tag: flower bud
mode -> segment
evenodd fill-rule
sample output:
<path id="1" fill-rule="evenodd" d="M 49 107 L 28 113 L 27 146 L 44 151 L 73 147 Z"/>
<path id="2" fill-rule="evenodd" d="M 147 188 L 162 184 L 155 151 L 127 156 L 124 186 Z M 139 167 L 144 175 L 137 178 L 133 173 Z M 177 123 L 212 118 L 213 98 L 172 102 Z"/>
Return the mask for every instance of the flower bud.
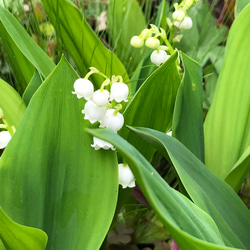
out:
<path id="1" fill-rule="evenodd" d="M 149 48 L 156 49 L 160 46 L 160 42 L 157 38 L 151 37 L 147 38 L 147 39 L 145 43 L 145 45 Z"/>
<path id="2" fill-rule="evenodd" d="M 182 22 L 176 21 L 174 23 L 175 26 L 180 29 L 188 29 L 192 28 L 192 19 L 189 17 L 185 17 L 183 21 Z"/>
<path id="3" fill-rule="evenodd" d="M 124 123 L 124 118 L 122 114 L 118 112 L 116 114 L 115 109 L 108 109 L 103 118 L 101 122 L 101 127 L 105 127 L 113 129 L 116 132 L 121 129 Z"/>
<path id="4" fill-rule="evenodd" d="M 119 181 L 119 184 L 122 185 L 122 188 L 131 187 L 129 188 L 135 187 L 135 178 L 131 170 L 127 164 L 118 164 Z"/>
<path id="5" fill-rule="evenodd" d="M 77 98 L 82 98 L 83 96 L 86 100 L 90 100 L 93 94 L 94 90 L 94 88 L 92 82 L 88 80 L 83 78 L 78 78 L 74 83 L 74 87 L 75 91 L 71 93 L 78 95 L 77 96 Z"/>
<path id="6" fill-rule="evenodd" d="M 130 41 L 131 46 L 136 47 L 134 48 L 139 48 L 143 47 L 144 43 L 144 40 L 142 39 L 138 36 L 133 36 Z"/>
<path id="7" fill-rule="evenodd" d="M 127 84 L 119 82 L 116 82 L 112 84 L 111 89 L 111 94 L 110 96 L 111 100 L 114 100 L 119 103 L 119 102 L 123 101 L 127 102 L 128 101 L 127 98 L 129 93 L 129 89 L 127 85 Z"/>
<path id="8" fill-rule="evenodd" d="M 7 131 L 1 131 L 0 134 L 0 149 L 1 149 L 5 148 L 11 139 L 12 138 L 9 132 Z"/>
<path id="9" fill-rule="evenodd" d="M 173 12 L 172 17 L 173 15 L 173 20 L 175 21 L 179 21 L 179 22 L 183 21 L 186 15 L 184 11 L 182 10 L 177 10 Z"/>
<path id="10" fill-rule="evenodd" d="M 99 89 L 100 90 L 95 91 L 92 96 L 92 101 L 96 104 L 101 107 L 107 105 L 109 102 L 109 97 L 110 99 L 109 93 L 110 92 L 104 89 L 103 90 Z"/>
<path id="11" fill-rule="evenodd" d="M 96 122 L 97 121 L 101 122 L 106 112 L 107 108 L 105 106 L 101 107 L 97 105 L 91 100 L 87 101 L 82 112 L 83 113 L 85 114 L 84 118 L 85 120 L 89 120 L 92 124 Z"/>
<path id="12" fill-rule="evenodd" d="M 150 57 L 152 63 L 157 64 L 155 65 L 159 66 L 165 62 L 170 56 L 168 55 L 167 54 L 164 50 L 158 50 L 160 51 L 154 50 L 156 51 L 153 51 Z"/>
<path id="13" fill-rule="evenodd" d="M 102 148 L 102 149 L 106 150 L 110 149 L 115 150 L 114 146 L 108 142 L 105 141 L 96 137 L 93 137 L 93 144 L 90 145 L 94 148 L 96 149 L 94 150 L 98 150 Z"/>

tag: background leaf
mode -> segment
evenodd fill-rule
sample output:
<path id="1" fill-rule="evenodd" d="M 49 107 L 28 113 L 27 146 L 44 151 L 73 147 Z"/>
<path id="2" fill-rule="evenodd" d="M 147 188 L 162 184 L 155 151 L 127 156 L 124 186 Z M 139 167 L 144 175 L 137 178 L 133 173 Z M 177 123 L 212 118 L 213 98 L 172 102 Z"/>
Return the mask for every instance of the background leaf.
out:
<path id="1" fill-rule="evenodd" d="M 118 176 L 117 160 L 114 152 L 101 150 L 96 151 L 91 147 L 92 139 L 83 129 L 90 124 L 83 119 L 81 112 L 84 102 L 71 93 L 74 81 L 79 77 L 63 57 L 56 68 L 43 83 L 33 96 L 22 120 L 15 134 L 5 150 L 0 161 L 0 206 L 18 223 L 42 229 L 48 234 L 48 244 L 47 249 L 86 249 L 91 250 L 99 248 L 109 228 L 115 211 L 118 189 Z"/>
<path id="2" fill-rule="evenodd" d="M 173 136 L 181 142 L 201 160 L 204 161 L 204 152 L 203 117 L 203 98 L 202 75 L 202 70 L 199 64 L 188 57 L 183 53 L 181 53 L 184 66 L 184 75 L 182 81 L 178 90 L 175 104 L 172 129 L 173 131 Z"/>
<path id="3" fill-rule="evenodd" d="M 222 67 L 215 92 L 214 99 L 205 121 L 204 125 L 205 147 L 205 160 L 208 167 L 221 178 L 225 179 L 237 161 L 249 145 L 250 139 L 250 84 L 246 84 L 246 79 L 250 79 L 250 73 L 249 69 L 250 61 L 250 52 L 248 48 L 250 40 L 250 31 L 249 29 L 250 21 L 249 17 L 250 13 L 250 6 L 248 5 L 240 14 L 232 25 L 229 35 Z M 234 177 L 239 183 L 242 179 L 242 175 L 235 175 Z"/>

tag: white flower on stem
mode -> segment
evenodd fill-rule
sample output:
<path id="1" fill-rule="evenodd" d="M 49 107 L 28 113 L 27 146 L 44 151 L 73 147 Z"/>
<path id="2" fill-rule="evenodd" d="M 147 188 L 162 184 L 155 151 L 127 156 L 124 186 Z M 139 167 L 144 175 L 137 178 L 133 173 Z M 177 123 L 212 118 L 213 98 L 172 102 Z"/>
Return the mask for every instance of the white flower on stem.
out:
<path id="1" fill-rule="evenodd" d="M 109 102 L 110 96 L 109 91 L 108 91 L 104 89 L 103 90 L 99 89 L 100 90 L 96 90 L 93 94 L 92 97 L 92 101 L 96 104 L 101 107 L 107 105 Z"/>
<path id="2" fill-rule="evenodd" d="M 118 112 L 114 112 L 117 110 L 113 109 L 108 109 L 105 114 L 101 122 L 101 123 L 100 127 L 104 127 L 113 129 L 116 132 L 121 129 L 124 123 L 124 118 L 122 114 Z"/>
<path id="3" fill-rule="evenodd" d="M 74 83 L 74 87 L 75 91 L 71 93 L 78 95 L 77 96 L 77 98 L 82 98 L 82 97 L 86 99 L 86 100 L 90 100 L 94 92 L 94 88 L 92 82 L 88 80 L 83 78 L 78 78 Z"/>
<path id="4" fill-rule="evenodd" d="M 111 89 L 111 94 L 110 96 L 111 100 L 114 100 L 119 103 L 119 102 L 123 101 L 127 102 L 128 101 L 127 98 L 129 93 L 129 89 L 127 85 L 127 84 L 119 82 L 116 82 L 112 84 Z"/>
<path id="5" fill-rule="evenodd" d="M 149 37 L 149 39 L 148 37 L 145 43 L 145 45 L 149 48 L 156 49 L 160 46 L 160 42 L 157 38 L 153 37 Z"/>
<path id="6" fill-rule="evenodd" d="M 192 19 L 189 17 L 185 17 L 183 21 L 182 22 L 176 21 L 174 23 L 175 26 L 180 29 L 188 29 L 192 28 Z"/>
<path id="7" fill-rule="evenodd" d="M 131 46 L 136 47 L 134 48 L 139 48 L 143 47 L 144 43 L 144 40 L 138 36 L 133 36 L 130 41 Z"/>
<path id="8" fill-rule="evenodd" d="M 182 22 L 184 19 L 186 15 L 184 11 L 182 10 L 177 10 L 173 12 L 172 17 L 173 15 L 173 20 L 176 21 Z"/>
<path id="9" fill-rule="evenodd" d="M 115 147 L 111 144 L 110 143 L 96 137 L 93 137 L 93 144 L 90 145 L 96 150 L 102 149 L 106 150 L 110 150 L 109 149 L 115 150 Z"/>
<path id="10" fill-rule="evenodd" d="M 81 112 L 85 114 L 84 118 L 85 120 L 89 120 L 92 124 L 96 122 L 97 121 L 101 122 L 106 113 L 107 109 L 105 106 L 101 107 L 96 104 L 91 100 L 90 100 L 85 103 L 84 110 Z"/>
<path id="11" fill-rule="evenodd" d="M 158 66 L 164 63 L 170 56 L 168 55 L 167 54 L 164 50 L 158 50 L 160 51 L 154 50 L 156 51 L 153 51 L 150 57 L 152 63 L 156 64 Z"/>
<path id="12" fill-rule="evenodd" d="M 119 180 L 119 184 L 122 185 L 122 188 L 131 187 L 129 188 L 135 187 L 135 178 L 131 170 L 127 164 L 126 164 L 120 163 L 122 164 L 118 164 L 118 170 Z"/>
<path id="13" fill-rule="evenodd" d="M 11 139 L 11 136 L 9 132 L 7 131 L 1 131 L 0 134 L 0 149 L 1 149 L 5 148 Z"/>

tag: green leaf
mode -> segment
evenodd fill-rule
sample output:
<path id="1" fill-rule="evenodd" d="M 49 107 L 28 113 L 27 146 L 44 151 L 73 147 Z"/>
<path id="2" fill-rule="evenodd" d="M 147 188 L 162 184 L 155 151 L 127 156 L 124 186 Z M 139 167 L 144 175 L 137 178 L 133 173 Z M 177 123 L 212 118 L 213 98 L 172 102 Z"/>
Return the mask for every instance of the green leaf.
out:
<path id="1" fill-rule="evenodd" d="M 95 67 L 101 72 L 107 75 L 108 77 L 114 75 L 121 75 L 126 83 L 129 81 L 126 70 L 121 62 L 116 55 L 106 48 L 96 35 L 82 15 L 79 9 L 69 0 L 42 0 L 45 10 L 56 30 L 58 36 L 60 36 L 66 49 L 70 54 L 74 60 L 81 75 L 84 76 L 88 71 L 89 67 Z M 99 77 L 93 76 L 96 87 L 100 87 L 104 79 Z"/>
<path id="2" fill-rule="evenodd" d="M 211 217 L 179 192 L 169 186 L 161 177 L 157 172 L 135 147 L 130 144 L 121 137 L 109 129 L 88 129 L 87 131 L 91 134 L 113 144 L 129 165 L 135 176 L 137 184 L 138 184 L 149 202 L 168 231 L 173 237 L 181 249 L 185 250 L 196 249 L 230 249 L 225 246 L 217 227 Z"/>
<path id="3" fill-rule="evenodd" d="M 8 250 L 14 249 L 39 250 L 43 250 L 46 248 L 47 240 L 47 235 L 41 230 L 21 225 L 16 223 L 7 216 L 1 208 L 0 209 L 0 238 L 4 244 L 5 248 Z"/>
<path id="4" fill-rule="evenodd" d="M 202 209 L 212 217 L 218 227 L 227 246 L 232 246 L 242 248 L 244 245 L 247 249 L 250 244 L 248 229 L 250 226 L 250 213 L 248 209 L 233 189 L 211 171 L 182 144 L 178 140 L 158 131 L 146 128 L 138 128 L 133 130 L 151 143 L 156 146 L 165 157 L 170 158 L 178 174 L 183 185 L 193 201 Z"/>
<path id="5" fill-rule="evenodd" d="M 171 128 L 172 122 L 172 117 L 176 95 L 180 81 L 180 77 L 176 66 L 177 52 L 176 52 L 147 79 L 136 93 L 127 106 L 124 113 L 125 124 L 135 126 L 145 126 L 162 131 L 166 131 Z M 118 132 L 122 137 L 127 139 L 132 144 L 141 151 L 143 155 L 150 159 L 154 151 L 145 141 L 138 137 L 127 128 L 125 126 Z"/>
<path id="6" fill-rule="evenodd" d="M 173 131 L 173 136 L 181 142 L 192 152 L 201 160 L 204 161 L 204 148 L 203 125 L 203 98 L 202 75 L 202 69 L 199 64 L 188 57 L 183 53 L 181 53 L 184 66 L 184 75 L 182 81 L 178 90 L 175 104 L 172 129 Z"/>
<path id="7" fill-rule="evenodd" d="M 250 19 L 248 18 L 250 14 L 250 5 L 248 5 L 240 14 L 232 25 L 228 39 L 222 66 L 215 92 L 214 98 L 210 109 L 207 115 L 204 125 L 205 147 L 205 161 L 207 166 L 222 179 L 225 179 L 235 164 L 249 145 L 250 137 L 250 84 L 246 84 L 246 80 L 250 78 L 250 72 L 248 66 L 250 62 L 249 40 L 250 34 L 249 25 L 250 27 Z M 236 175 L 235 177 L 239 183 L 241 185 L 242 176 Z M 244 171 L 240 173 L 244 174 Z"/>
<path id="8" fill-rule="evenodd" d="M 134 0 L 111 0 L 108 6 L 108 22 L 109 34 L 111 37 L 112 44 L 117 56 L 118 56 L 123 63 L 129 74 L 133 73 L 137 66 L 140 62 L 145 52 L 145 47 L 139 49 L 135 48 L 130 45 L 130 41 L 132 37 L 141 33 L 141 31 L 147 27 L 144 15 L 138 1 Z"/>
<path id="9" fill-rule="evenodd" d="M 17 83 L 21 94 L 30 80 L 34 72 L 35 67 L 41 75 L 45 77 L 52 71 L 55 66 L 49 57 L 28 34 L 22 26 L 10 12 L 6 9 L 0 6 L 0 35 L 2 39 L 3 44 L 6 51 L 12 67 L 17 78 Z"/>
<path id="10" fill-rule="evenodd" d="M 245 7 L 249 4 L 249 0 L 236 0 L 235 11 L 235 17 L 237 17 L 244 8 Z"/>
<path id="11" fill-rule="evenodd" d="M 17 128 L 23 116 L 26 109 L 26 106 L 24 102 L 18 93 L 7 83 L 1 79 L 0 80 L 0 107 L 3 111 L 5 117 L 10 126 L 15 126 L 13 127 Z"/>
<path id="12" fill-rule="evenodd" d="M 48 249 L 84 249 L 91 250 L 99 248 L 109 228 L 115 211 L 118 189 L 118 172 L 116 155 L 113 151 L 95 150 L 90 146 L 94 139 L 84 131 L 84 127 L 88 126 L 89 122 L 83 119 L 81 111 L 84 105 L 84 101 L 78 99 L 72 93 L 74 81 L 79 77 L 63 57 L 55 70 L 49 75 L 31 99 L 24 116 L 15 134 L 2 155 L 0 163 L 0 206 L 17 222 L 25 225 L 40 228 L 48 234 Z"/>

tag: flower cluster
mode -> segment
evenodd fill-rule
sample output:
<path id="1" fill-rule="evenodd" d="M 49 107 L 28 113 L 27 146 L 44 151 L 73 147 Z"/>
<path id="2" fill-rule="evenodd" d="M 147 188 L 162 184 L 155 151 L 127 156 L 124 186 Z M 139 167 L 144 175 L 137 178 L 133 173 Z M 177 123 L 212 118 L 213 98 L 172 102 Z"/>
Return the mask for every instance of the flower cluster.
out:
<path id="1" fill-rule="evenodd" d="M 122 127 L 124 123 L 124 119 L 123 115 L 119 112 L 122 108 L 121 102 L 127 102 L 128 100 L 129 89 L 127 84 L 123 83 L 123 80 L 121 76 L 112 76 L 111 80 L 107 76 L 100 72 L 95 68 L 91 67 L 89 73 L 83 78 L 77 79 L 74 83 L 74 89 L 73 94 L 76 94 L 77 98 L 83 98 L 87 101 L 82 112 L 84 115 L 84 119 L 89 120 L 91 124 L 99 122 L 99 127 L 104 127 L 113 129 L 115 132 L 119 131 Z M 109 143 L 98 138 L 94 137 L 94 141 L 91 146 L 97 150 L 101 148 L 106 150 L 110 149 L 114 150 L 115 149 L 112 144 Z M 89 76 L 96 73 L 104 77 L 105 79 L 101 86 L 101 88 L 97 90 L 94 90 L 94 86 L 90 80 L 88 80 Z"/>
<path id="2" fill-rule="evenodd" d="M 170 56 L 165 52 L 172 49 L 170 45 L 170 47 L 163 45 L 161 45 L 161 41 L 160 38 L 166 43 L 169 45 L 167 40 L 166 37 L 166 33 L 162 28 L 158 29 L 155 25 L 151 24 L 151 28 L 149 29 L 145 29 L 137 36 L 133 36 L 131 39 L 130 43 L 133 47 L 138 48 L 145 46 L 154 50 L 151 55 L 151 62 L 159 66 L 165 62 Z"/>

